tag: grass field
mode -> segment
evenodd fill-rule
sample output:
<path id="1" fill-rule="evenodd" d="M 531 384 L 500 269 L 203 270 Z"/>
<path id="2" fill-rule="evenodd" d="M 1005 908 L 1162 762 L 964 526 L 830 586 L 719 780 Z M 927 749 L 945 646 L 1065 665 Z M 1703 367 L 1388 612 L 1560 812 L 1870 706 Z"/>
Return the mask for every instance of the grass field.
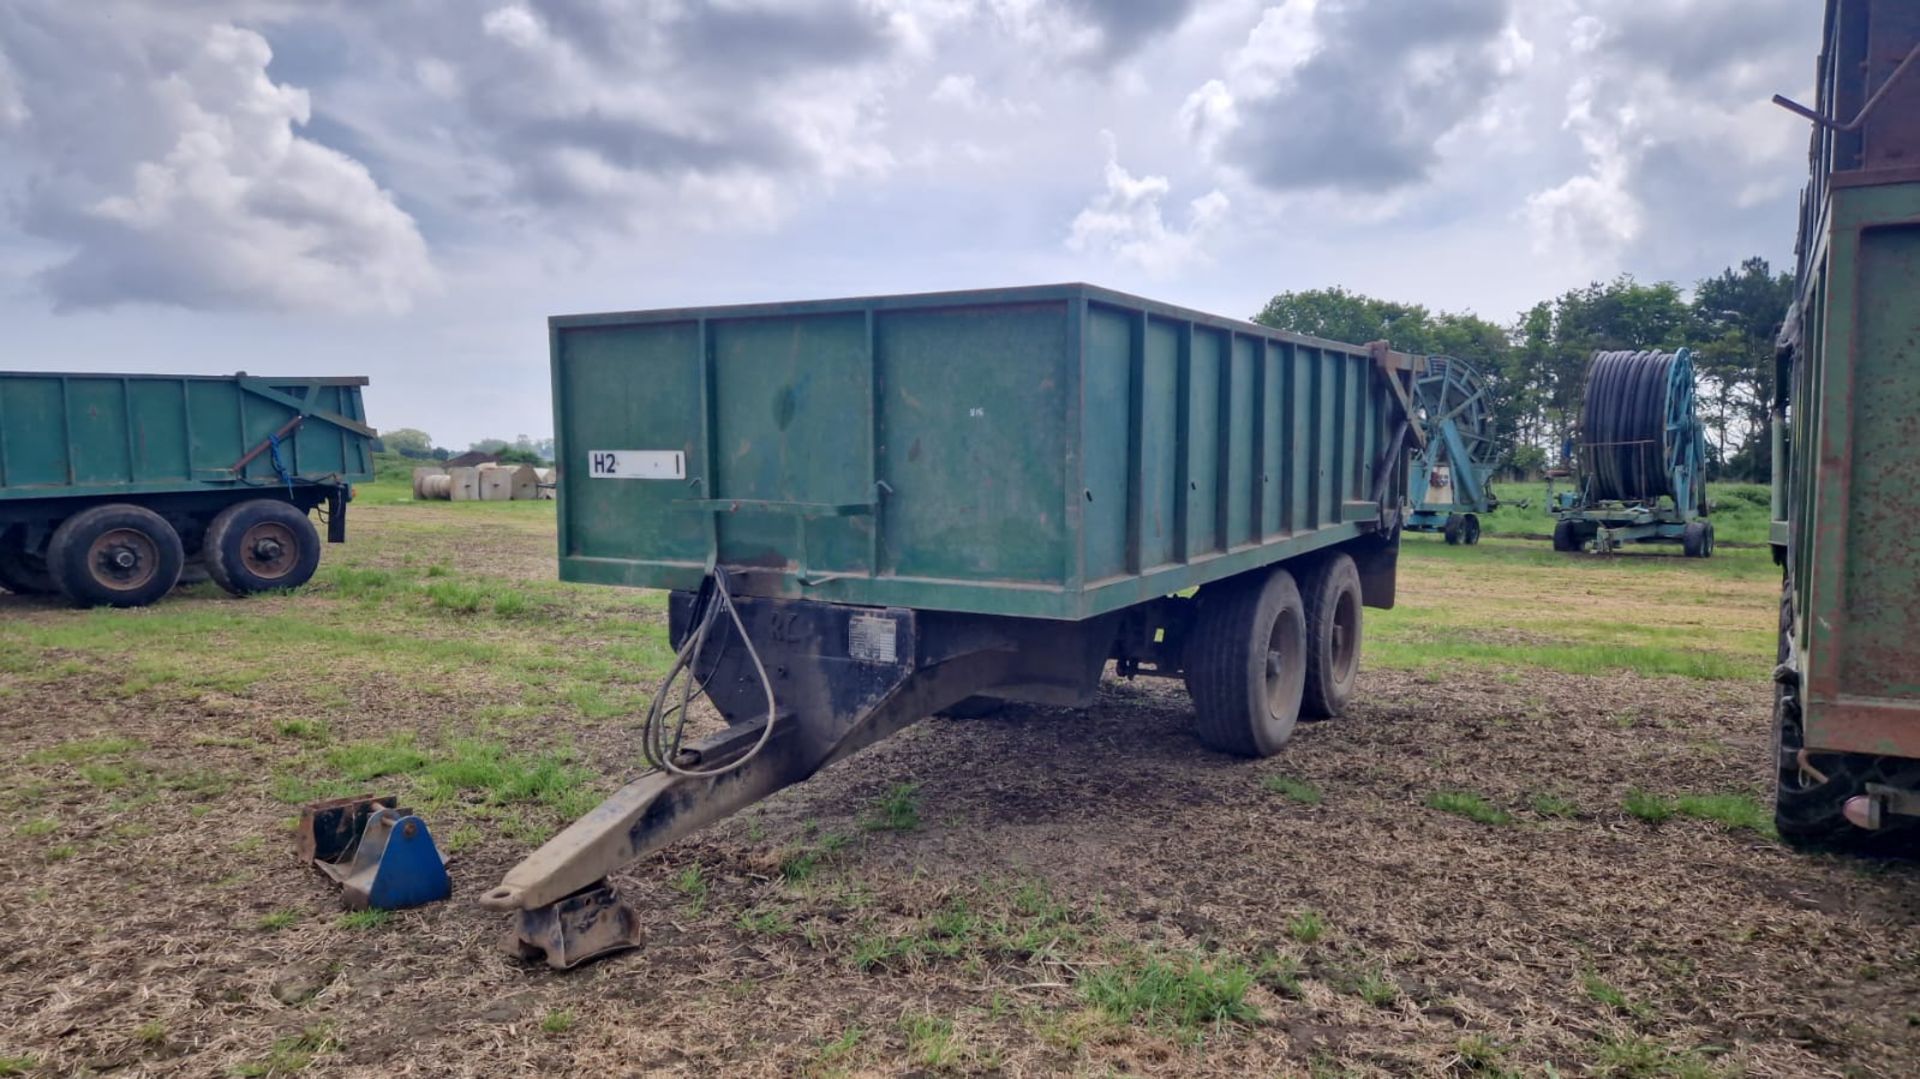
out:
<path id="1" fill-rule="evenodd" d="M 639 769 L 634 722 L 668 660 L 661 595 L 555 582 L 552 503 L 414 505 L 393 478 L 361 491 L 348 543 L 299 594 L 237 602 L 199 585 L 147 610 L 82 612 L 0 594 L 0 854 L 0 1075 L 1031 1074 L 1780 1076 L 1909 1074 L 1920 1049 L 1920 874 L 1910 865 L 1794 855 L 1772 839 L 1763 781 L 1776 574 L 1763 547 L 1722 549 L 1713 560 L 1555 555 L 1544 543 L 1493 535 L 1475 549 L 1408 537 L 1396 610 L 1370 613 L 1361 700 L 1347 718 L 1303 727 L 1280 757 L 1247 763 L 1205 753 L 1187 732 L 1188 701 L 1178 684 L 1111 681 L 1090 710 L 1019 708 L 989 720 L 927 722 L 619 876 L 649 923 L 645 949 L 564 975 L 517 964 L 496 947 L 503 921 L 472 903 L 514 861 Z M 452 858 L 453 902 L 391 915 L 351 915 L 290 849 L 298 803 L 375 788 L 420 809 Z"/>

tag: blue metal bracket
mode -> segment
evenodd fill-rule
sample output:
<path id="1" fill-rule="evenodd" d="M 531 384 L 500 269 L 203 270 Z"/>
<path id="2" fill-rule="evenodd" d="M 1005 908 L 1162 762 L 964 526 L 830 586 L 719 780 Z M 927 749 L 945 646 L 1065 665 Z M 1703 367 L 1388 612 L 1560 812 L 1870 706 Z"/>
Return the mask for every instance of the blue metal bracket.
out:
<path id="1" fill-rule="evenodd" d="M 303 808 L 298 845 L 303 856 L 342 887 L 343 903 L 350 909 L 403 909 L 447 899 L 453 890 L 444 862 L 424 821 L 412 811 L 396 807 L 393 797 L 364 796 L 317 803 Z"/>

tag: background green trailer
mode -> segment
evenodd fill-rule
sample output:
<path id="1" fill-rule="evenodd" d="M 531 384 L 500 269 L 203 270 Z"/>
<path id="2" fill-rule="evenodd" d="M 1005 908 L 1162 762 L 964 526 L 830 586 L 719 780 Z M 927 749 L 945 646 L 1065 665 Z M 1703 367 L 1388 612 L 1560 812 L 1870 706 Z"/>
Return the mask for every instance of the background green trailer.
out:
<path id="1" fill-rule="evenodd" d="M 1009 700 L 1085 706 L 1112 662 L 1120 674 L 1183 677 L 1194 699 L 1196 735 L 1212 748 L 1252 757 L 1278 752 L 1300 715 L 1339 716 L 1358 677 L 1362 605 L 1390 606 L 1405 504 L 1410 382 L 1425 359 L 1284 333 L 1081 285 L 565 317 L 550 321 L 560 477 L 560 574 L 570 580 L 667 588 L 675 663 L 642 724 L 643 753 L 654 767 L 517 866 L 482 903 L 517 914 L 516 947 L 561 968 L 632 942 L 636 924 L 603 879 L 615 867 L 791 784 L 932 713 L 973 714 Z M 703 693 L 728 724 L 718 734 L 683 740 L 690 704 Z"/>
<path id="2" fill-rule="evenodd" d="M 1775 730 L 1776 824 L 1789 841 L 1817 844 L 1851 840 L 1920 818 L 1920 537 L 1920 253 L 1920 6 L 1903 0 L 1838 0 L 1828 3 L 1815 109 L 1793 108 L 1816 120 L 1799 237 L 1798 296 L 1783 333 L 1774 412 L 1774 551 L 1784 570 Z"/>
<path id="3" fill-rule="evenodd" d="M 372 480 L 371 428 L 366 425 L 360 391 L 365 378 L 279 378 L 0 372 L 0 585 L 20 594 L 60 591 L 76 603 L 133 606 L 150 602 L 169 590 L 192 564 L 235 593 L 296 586 L 310 577 L 319 558 L 319 538 L 308 514 L 323 507 L 330 541 L 343 541 L 351 483 Z"/>

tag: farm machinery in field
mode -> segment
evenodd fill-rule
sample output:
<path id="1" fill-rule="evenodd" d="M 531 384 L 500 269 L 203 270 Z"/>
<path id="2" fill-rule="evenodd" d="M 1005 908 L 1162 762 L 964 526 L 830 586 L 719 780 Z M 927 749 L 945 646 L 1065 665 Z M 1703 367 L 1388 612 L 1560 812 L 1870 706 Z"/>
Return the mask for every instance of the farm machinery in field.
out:
<path id="1" fill-rule="evenodd" d="M 1425 370 L 1414 375 L 1412 388 L 1413 420 L 1423 433 L 1409 461 L 1408 510 L 1404 527 L 1410 531 L 1441 532 L 1449 545 L 1478 544 L 1482 529 L 1481 515 L 1490 513 L 1501 504 L 1492 489 L 1491 477 L 1496 467 L 1489 395 L 1481 375 L 1467 361 L 1445 356 L 1428 356 Z"/>
<path id="2" fill-rule="evenodd" d="M 1588 368 L 1572 470 L 1549 471 L 1549 512 L 1555 519 L 1552 542 L 1556 551 L 1571 552 L 1587 547 L 1604 554 L 1628 543 L 1679 542 L 1687 557 L 1710 557 L 1715 543 L 1706 494 L 1704 428 L 1697 414 L 1694 372 L 1690 349 L 1671 351 L 1601 351 L 1594 354 Z M 1559 491 L 1556 480 L 1572 478 L 1572 490 Z"/>
<path id="3" fill-rule="evenodd" d="M 1795 300 L 1779 336 L 1772 419 L 1773 506 L 1770 545 L 1783 570 L 1771 748 L 1776 830 L 1797 846 L 1898 846 L 1920 830 L 1920 638 L 1914 616 L 1920 608 L 1920 546 L 1913 528 L 1920 443 L 1913 435 L 1920 410 L 1920 168 L 1920 7 L 1907 0 L 1833 0 L 1827 6 L 1813 109 L 1777 97 L 1775 101 L 1813 122 L 1810 177 L 1802 195 Z"/>
<path id="4" fill-rule="evenodd" d="M 1194 735 L 1213 750 L 1252 758 L 1278 753 L 1301 716 L 1329 718 L 1343 712 L 1357 682 L 1364 606 L 1392 606 L 1410 446 L 1420 442 L 1410 390 L 1424 357 L 1294 335 L 1079 284 L 988 291 L 558 317 L 551 324 L 559 477 L 560 576 L 570 581 L 666 589 L 674 662 L 640 727 L 646 770 L 505 874 L 479 903 L 512 916 L 511 947 L 559 969 L 639 942 L 641 917 L 608 882 L 619 867 L 818 772 L 933 714 L 972 715 L 1008 701 L 1079 707 L 1092 703 L 1105 672 L 1184 679 L 1194 705 Z"/>

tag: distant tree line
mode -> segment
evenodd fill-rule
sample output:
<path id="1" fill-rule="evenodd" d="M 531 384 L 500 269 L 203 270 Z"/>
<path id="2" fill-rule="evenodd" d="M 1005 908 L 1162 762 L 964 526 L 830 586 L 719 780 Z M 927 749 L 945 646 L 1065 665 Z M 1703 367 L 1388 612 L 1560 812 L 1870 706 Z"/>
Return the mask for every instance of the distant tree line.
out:
<path id="1" fill-rule="evenodd" d="M 554 451 L 553 438 L 532 439 L 525 435 L 520 435 L 513 441 L 499 438 L 483 439 L 470 444 L 465 452 L 477 452 L 496 455 L 504 463 L 543 466 L 551 463 Z M 396 453 L 409 458 L 421 460 L 445 460 L 462 452 L 435 445 L 433 440 L 425 431 L 409 428 L 384 431 L 376 441 L 376 451 Z"/>
<path id="2" fill-rule="evenodd" d="M 1401 351 L 1454 356 L 1472 363 L 1486 379 L 1505 467 L 1514 472 L 1534 475 L 1556 459 L 1579 414 L 1587 363 L 1595 350 L 1692 348 L 1698 381 L 1701 417 L 1707 429 L 1710 475 L 1717 480 L 1766 481 L 1771 465 L 1767 424 L 1772 391 L 1775 339 L 1792 296 L 1792 276 L 1773 272 L 1766 259 L 1755 257 L 1695 284 L 1690 297 L 1673 283 L 1642 284 L 1627 276 L 1574 289 L 1535 305 L 1504 326 L 1470 314 L 1435 312 L 1424 306 L 1381 300 L 1336 287 L 1283 293 L 1270 300 L 1254 321 L 1281 329 L 1353 343 L 1385 339 Z"/>

